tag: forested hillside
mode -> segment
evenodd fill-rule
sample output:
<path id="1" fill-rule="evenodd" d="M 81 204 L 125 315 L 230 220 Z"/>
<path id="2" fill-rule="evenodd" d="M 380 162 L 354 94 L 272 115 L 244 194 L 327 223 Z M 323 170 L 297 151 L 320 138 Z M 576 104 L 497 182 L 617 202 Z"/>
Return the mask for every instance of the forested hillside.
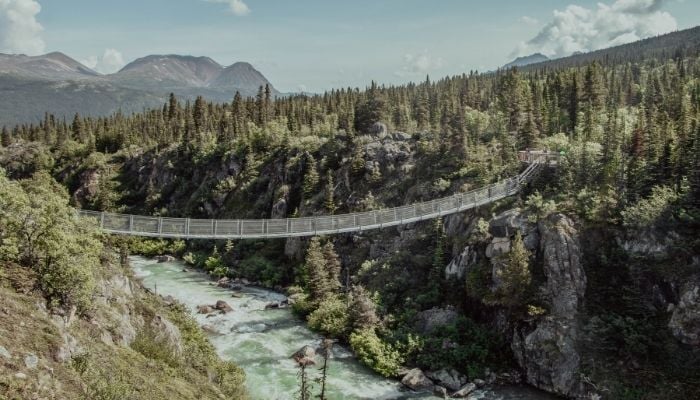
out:
<path id="1" fill-rule="evenodd" d="M 509 371 L 515 367 L 529 384 L 569 397 L 586 398 L 596 393 L 614 399 L 692 398 L 700 389 L 699 317 L 700 251 L 700 60 L 697 54 L 672 51 L 680 43 L 673 41 L 647 51 L 613 53 L 600 62 L 478 74 L 474 73 L 394 87 L 372 83 L 367 89 L 341 89 L 318 95 L 276 99 L 262 87 L 255 99 L 236 95 L 231 103 L 181 102 L 174 96 L 160 108 L 129 116 L 118 114 L 103 118 L 76 118 L 66 123 L 47 114 L 42 123 L 3 128 L 0 162 L 10 178 L 21 179 L 46 170 L 69 188 L 75 207 L 166 216 L 260 218 L 330 214 L 406 204 L 473 188 L 519 172 L 517 149 L 542 148 L 563 152 L 559 166 L 547 170 L 519 197 L 444 220 L 375 232 L 324 238 L 217 243 L 189 241 L 187 260 L 217 274 L 244 278 L 286 291 L 296 299 L 295 309 L 317 330 L 348 342 L 361 360 L 386 376 L 398 375 L 401 366 L 416 366 L 426 370 L 455 369 L 473 379 L 485 376 L 484 370 Z M 166 252 L 165 242 L 139 243 L 140 252 Z"/>

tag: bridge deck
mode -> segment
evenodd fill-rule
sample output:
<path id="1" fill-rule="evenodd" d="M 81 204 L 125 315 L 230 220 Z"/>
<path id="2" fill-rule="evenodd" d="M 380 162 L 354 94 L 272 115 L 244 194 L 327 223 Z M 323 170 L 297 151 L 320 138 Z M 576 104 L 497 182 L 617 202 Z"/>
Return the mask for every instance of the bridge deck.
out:
<path id="1" fill-rule="evenodd" d="M 519 159 L 529 164 L 527 168 L 517 176 L 471 191 L 429 201 L 399 207 L 349 214 L 295 218 L 246 220 L 227 220 L 154 217 L 79 210 L 79 215 L 95 219 L 103 230 L 109 233 L 149 237 L 195 239 L 281 238 L 355 232 L 406 224 L 456 213 L 481 206 L 515 194 L 528 182 L 541 166 L 555 162 L 558 158 L 557 153 L 533 152 L 519 152 Z"/>

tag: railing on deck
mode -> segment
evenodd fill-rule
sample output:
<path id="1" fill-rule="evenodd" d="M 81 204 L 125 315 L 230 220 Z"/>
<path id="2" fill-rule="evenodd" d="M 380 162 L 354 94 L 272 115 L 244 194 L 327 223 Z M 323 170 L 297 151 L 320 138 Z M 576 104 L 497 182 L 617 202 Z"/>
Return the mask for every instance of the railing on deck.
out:
<path id="1" fill-rule="evenodd" d="M 383 228 L 436 218 L 474 208 L 515 194 L 526 184 L 542 165 L 556 162 L 559 154 L 533 151 L 522 151 L 518 156 L 520 160 L 529 164 L 523 172 L 515 177 L 503 180 L 485 187 L 447 197 L 405 206 L 364 212 L 337 215 L 279 219 L 225 220 L 154 217 L 79 210 L 79 215 L 95 219 L 101 228 L 108 233 L 123 234 L 148 237 L 176 238 L 229 239 L 254 238 L 279 238 L 352 232 Z"/>

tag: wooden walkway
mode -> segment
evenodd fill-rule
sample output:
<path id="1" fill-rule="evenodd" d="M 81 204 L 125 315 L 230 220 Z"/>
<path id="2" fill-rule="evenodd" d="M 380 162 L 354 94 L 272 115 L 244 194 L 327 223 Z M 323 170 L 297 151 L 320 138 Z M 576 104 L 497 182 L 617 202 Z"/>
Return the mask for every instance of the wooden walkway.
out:
<path id="1" fill-rule="evenodd" d="M 231 239 L 282 238 L 334 234 L 378 229 L 437 218 L 475 208 L 515 194 L 545 165 L 556 164 L 559 154 L 540 151 L 522 151 L 518 153 L 519 160 L 528 164 L 527 168 L 518 175 L 475 190 L 429 201 L 398 207 L 357 213 L 297 218 L 245 220 L 225 220 L 155 217 L 80 210 L 78 215 L 96 219 L 102 229 L 108 233 L 148 237 L 194 239 Z"/>

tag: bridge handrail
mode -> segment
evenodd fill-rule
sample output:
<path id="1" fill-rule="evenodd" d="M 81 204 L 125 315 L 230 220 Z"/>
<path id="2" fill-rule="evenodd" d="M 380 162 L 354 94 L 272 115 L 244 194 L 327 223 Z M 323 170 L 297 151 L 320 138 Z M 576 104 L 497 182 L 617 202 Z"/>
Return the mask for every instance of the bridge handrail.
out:
<path id="1" fill-rule="evenodd" d="M 529 163 L 528 167 L 517 176 L 501 180 L 483 187 L 445 197 L 397 207 L 343 214 L 273 219 L 200 219 L 144 216 L 84 210 L 78 210 L 79 215 L 95 219 L 101 228 L 109 233 L 126 234 L 150 237 L 223 239 L 288 237 L 361 231 L 405 224 L 456 213 L 483 205 L 517 193 L 522 187 L 542 165 L 554 162 L 558 159 L 559 154 L 537 151 L 524 151 L 517 154 L 520 160 Z"/>

